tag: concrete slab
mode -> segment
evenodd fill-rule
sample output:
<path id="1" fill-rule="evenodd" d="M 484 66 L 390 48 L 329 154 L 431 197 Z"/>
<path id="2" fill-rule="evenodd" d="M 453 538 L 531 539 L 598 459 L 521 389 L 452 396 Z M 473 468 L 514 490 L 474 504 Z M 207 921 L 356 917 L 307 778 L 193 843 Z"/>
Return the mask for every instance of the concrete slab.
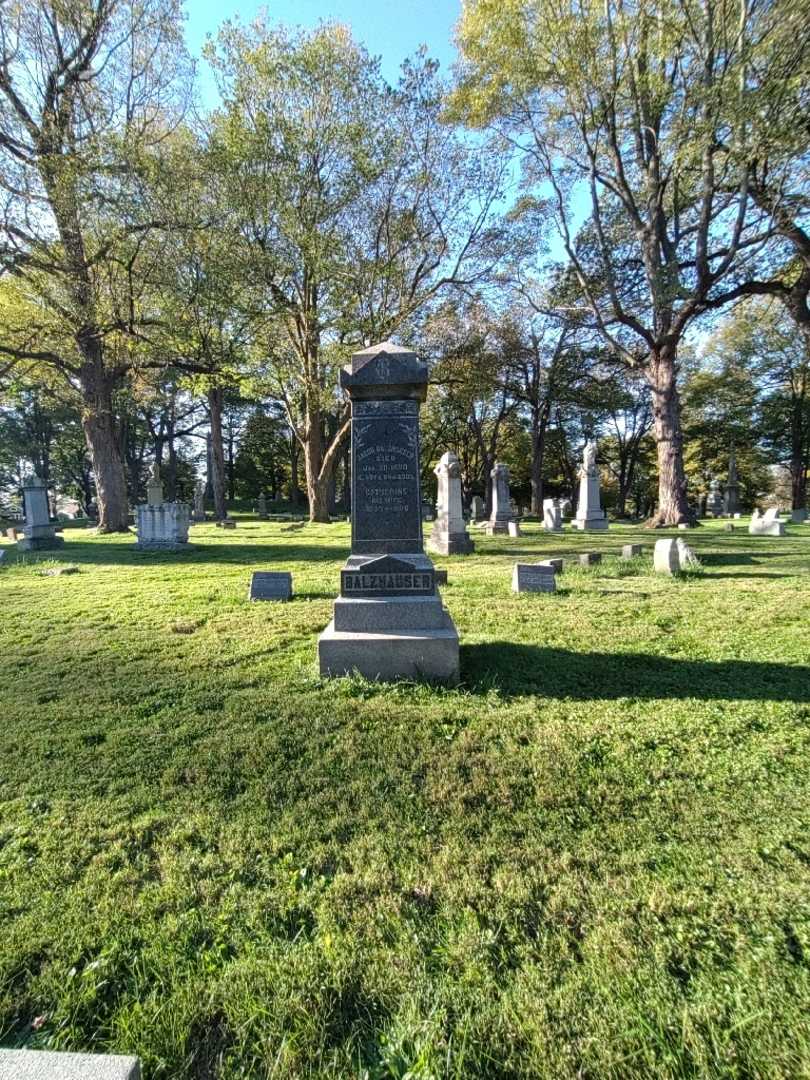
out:
<path id="1" fill-rule="evenodd" d="M 319 670 L 322 677 L 335 677 L 356 672 L 371 680 L 392 681 L 404 679 L 457 684 L 460 675 L 458 634 L 449 614 L 445 610 L 443 627 L 436 629 L 421 629 L 391 633 L 351 632 L 336 630 L 333 619 L 318 639 Z"/>
<path id="2" fill-rule="evenodd" d="M 96 1054 L 84 1054 L 29 1050 L 0 1050 L 0 1080 L 140 1080 L 141 1074 L 138 1058 L 129 1056 Z"/>

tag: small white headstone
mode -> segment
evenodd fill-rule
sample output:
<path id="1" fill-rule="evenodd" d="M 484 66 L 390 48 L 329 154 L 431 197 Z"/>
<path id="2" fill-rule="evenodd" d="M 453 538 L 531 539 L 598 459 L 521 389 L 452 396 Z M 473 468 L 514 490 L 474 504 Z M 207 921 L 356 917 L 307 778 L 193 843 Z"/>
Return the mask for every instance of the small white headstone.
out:
<path id="1" fill-rule="evenodd" d="M 508 535 L 511 537 L 519 537 L 521 534 L 520 527 L 518 522 L 514 520 L 510 520 L 508 523 Z"/>
<path id="2" fill-rule="evenodd" d="M 676 542 L 680 569 L 699 567 L 701 565 L 700 562 L 691 549 L 683 540 L 679 539 Z"/>
<path id="3" fill-rule="evenodd" d="M 580 553 L 579 560 L 580 565 L 584 567 L 595 565 L 601 562 L 602 558 L 601 553 L 593 552 L 589 552 L 585 553 Z"/>
<path id="4" fill-rule="evenodd" d="M 643 549 L 641 544 L 630 544 L 626 545 L 623 545 L 621 558 L 624 560 L 629 560 L 641 555 Z"/>
<path id="5" fill-rule="evenodd" d="M 677 540 L 671 539 L 661 539 L 656 542 L 654 550 L 654 568 L 655 572 L 673 575 L 680 571 L 680 559 Z"/>
<path id="6" fill-rule="evenodd" d="M 539 563 L 535 564 L 517 563 L 513 566 L 512 585 L 512 592 L 554 592 L 556 588 L 556 576 L 552 567 Z"/>

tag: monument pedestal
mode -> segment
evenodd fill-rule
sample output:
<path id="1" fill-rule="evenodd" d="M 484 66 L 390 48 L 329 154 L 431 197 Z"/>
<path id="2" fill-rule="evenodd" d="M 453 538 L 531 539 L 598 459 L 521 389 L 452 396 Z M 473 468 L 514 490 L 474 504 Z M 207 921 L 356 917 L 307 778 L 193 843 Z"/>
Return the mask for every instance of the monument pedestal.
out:
<path id="1" fill-rule="evenodd" d="M 137 532 L 138 536 L 136 547 L 141 550 L 164 550 L 173 551 L 188 549 L 189 509 L 187 503 L 173 502 L 159 505 L 141 504 L 136 507 Z"/>
<path id="2" fill-rule="evenodd" d="M 411 352 L 387 342 L 354 354 L 351 364 L 341 372 L 341 384 L 351 400 L 352 414 L 352 553 L 341 572 L 340 595 L 334 605 L 334 617 L 318 639 L 319 674 L 329 677 L 358 673 L 369 679 L 459 682 L 459 641 L 457 631 L 437 592 L 434 566 L 423 550 L 419 455 L 418 409 L 427 391 L 427 367 Z"/>
<path id="3" fill-rule="evenodd" d="M 54 549 L 63 546 L 65 539 L 56 535 L 55 528 L 50 522 L 50 515 L 47 492 L 44 483 L 38 476 L 34 476 L 24 486 L 23 491 L 25 515 L 25 523 L 22 539 L 17 539 L 17 549 L 22 552 Z"/>
<path id="4" fill-rule="evenodd" d="M 608 520 L 605 511 L 601 508 L 600 485 L 599 473 L 596 464 L 596 442 L 590 439 L 586 445 L 582 466 L 580 470 L 580 483 L 579 500 L 576 517 L 572 520 L 572 527 L 581 531 L 602 531 L 608 529 Z"/>
<path id="5" fill-rule="evenodd" d="M 56 549 L 64 545 L 64 539 L 56 534 L 53 526 L 25 526 L 23 539 L 17 540 L 17 551 L 32 551 Z"/>

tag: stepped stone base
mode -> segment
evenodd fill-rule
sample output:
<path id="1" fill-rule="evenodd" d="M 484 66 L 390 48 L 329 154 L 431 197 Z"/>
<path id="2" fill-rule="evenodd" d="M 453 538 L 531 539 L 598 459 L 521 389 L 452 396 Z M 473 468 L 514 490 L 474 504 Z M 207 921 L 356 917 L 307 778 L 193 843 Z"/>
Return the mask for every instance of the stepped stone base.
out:
<path id="1" fill-rule="evenodd" d="M 474 544 L 465 531 L 458 533 L 450 533 L 433 528 L 427 545 L 430 550 L 440 555 L 471 554 L 474 550 Z"/>
<path id="2" fill-rule="evenodd" d="M 335 619 L 328 625 L 318 640 L 319 667 L 321 676 L 342 676 L 356 672 L 369 679 L 385 681 L 404 679 L 457 683 L 460 675 L 458 634 L 449 613 L 443 610 L 443 625 L 439 628 L 404 629 L 397 633 L 385 633 L 342 631 L 335 629 Z"/>
<path id="3" fill-rule="evenodd" d="M 598 518 L 574 519 L 571 523 L 573 528 L 582 531 L 603 531 L 608 529 L 608 521 L 606 517 Z"/>

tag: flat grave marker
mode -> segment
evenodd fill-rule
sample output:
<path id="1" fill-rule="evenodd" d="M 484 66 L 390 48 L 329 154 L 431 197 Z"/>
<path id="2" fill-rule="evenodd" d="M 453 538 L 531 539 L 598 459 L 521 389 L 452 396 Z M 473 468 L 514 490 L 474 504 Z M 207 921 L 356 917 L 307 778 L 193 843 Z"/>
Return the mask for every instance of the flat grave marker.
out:
<path id="1" fill-rule="evenodd" d="M 250 601 L 282 601 L 292 599 L 292 574 L 288 572 L 278 572 L 254 571 L 251 577 L 248 597 Z"/>
<path id="2" fill-rule="evenodd" d="M 512 583 L 512 592 L 556 592 L 556 577 L 553 567 L 542 563 L 531 564 L 527 563 L 516 563 L 513 568 Z"/>

